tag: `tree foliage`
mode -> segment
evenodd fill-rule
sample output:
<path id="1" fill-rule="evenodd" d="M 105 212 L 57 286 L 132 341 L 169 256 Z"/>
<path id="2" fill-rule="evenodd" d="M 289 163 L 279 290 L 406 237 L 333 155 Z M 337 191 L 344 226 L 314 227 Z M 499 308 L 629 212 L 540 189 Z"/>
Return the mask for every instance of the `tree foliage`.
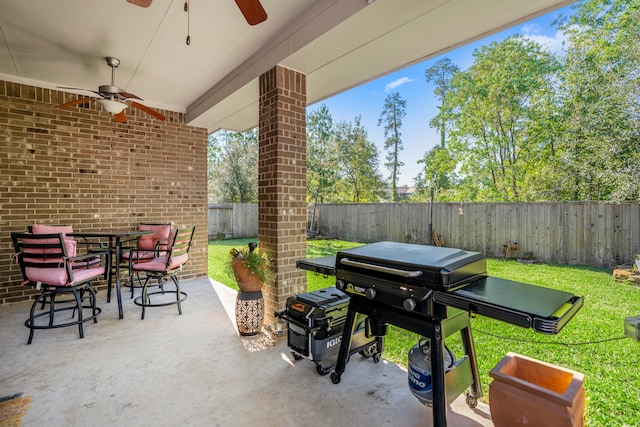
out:
<path id="1" fill-rule="evenodd" d="M 353 123 L 344 121 L 334 122 L 327 106 L 323 103 L 319 108 L 310 112 L 307 117 L 307 201 L 312 202 L 342 203 L 347 202 L 378 202 L 384 194 L 385 185 L 378 170 L 379 163 L 377 148 L 369 139 L 358 115 Z"/>
<path id="2" fill-rule="evenodd" d="M 306 186 L 307 190 L 307 200 L 322 203 L 325 199 L 325 195 L 331 192 L 337 179 L 337 171 L 335 167 L 337 161 L 336 152 L 332 148 L 334 136 L 334 130 L 333 119 L 326 104 L 322 104 L 318 109 L 309 113 L 307 117 L 307 182 Z"/>
<path id="3" fill-rule="evenodd" d="M 424 157 L 416 162 L 420 164 L 424 164 L 424 168 L 414 180 L 416 185 L 416 190 L 412 200 L 420 201 L 430 199 L 430 188 L 437 194 L 438 200 L 446 200 L 446 196 L 454 182 L 456 164 L 448 150 L 446 143 L 447 123 L 445 111 L 446 103 L 446 97 L 451 88 L 451 82 L 453 78 L 461 69 L 448 58 L 446 57 L 441 59 L 433 66 L 427 69 L 425 73 L 426 81 L 434 84 L 434 94 L 439 102 L 437 115 L 431 119 L 429 123 L 430 127 L 438 129 L 440 133 L 440 144 L 425 153 Z"/>
<path id="4" fill-rule="evenodd" d="M 418 162 L 424 166 L 415 179 L 417 190 L 413 200 L 425 200 L 434 188 L 439 201 L 640 200 L 640 2 L 624 0 L 579 0 L 572 15 L 559 18 L 555 24 L 566 37 L 564 52 L 555 55 L 531 39 L 516 35 L 475 50 L 473 64 L 463 71 L 445 57 L 424 72 L 427 83 L 433 83 L 439 111 L 428 123 L 440 133 L 440 143 L 426 152 Z M 377 148 L 369 139 L 358 115 L 354 122 L 335 122 L 325 104 L 307 116 L 307 196 L 309 201 L 340 202 L 380 201 L 385 184 L 378 170 L 379 164 Z M 248 133 L 220 132 L 210 137 L 208 155 L 209 161 L 210 201 L 254 201 L 257 197 L 257 136 L 255 130 Z M 391 199 L 396 202 L 398 180 L 403 163 L 398 158 L 404 146 L 400 130 L 406 113 L 406 103 L 397 92 L 387 96 L 378 123 L 384 130 L 385 167 L 390 171 Z"/>
<path id="5" fill-rule="evenodd" d="M 528 173 L 539 168 L 553 153 L 553 136 L 540 129 L 540 123 L 546 121 L 555 108 L 553 102 L 555 76 L 557 61 L 537 44 L 525 38 L 514 36 L 500 42 L 495 42 L 474 52 L 475 61 L 467 71 L 457 73 L 452 80 L 451 89 L 447 94 L 443 113 L 452 126 L 450 148 L 457 162 L 462 179 L 458 184 L 463 193 L 482 200 L 516 201 L 529 200 L 525 182 Z"/>
<path id="6" fill-rule="evenodd" d="M 242 203 L 257 202 L 258 186 L 258 142 L 256 129 L 241 133 L 237 132 L 219 131 L 209 137 L 209 202 L 227 202 Z"/>
<path id="7" fill-rule="evenodd" d="M 439 112 L 436 116 L 431 119 L 430 123 L 430 127 L 438 129 L 440 133 L 440 147 L 445 149 L 446 135 L 446 117 L 443 113 L 445 106 L 446 96 L 450 89 L 453 76 L 461 70 L 450 58 L 446 57 L 441 59 L 433 66 L 426 70 L 425 75 L 427 83 L 433 82 L 434 86 L 434 94 L 439 102 L 438 108 Z"/>
<path id="8" fill-rule="evenodd" d="M 397 185 L 400 173 L 400 168 L 405 164 L 399 158 L 399 154 L 403 149 L 400 129 L 402 125 L 402 120 L 406 114 L 406 101 L 401 98 L 399 92 L 394 92 L 386 97 L 382 113 L 378 121 L 378 126 L 383 125 L 384 137 L 385 135 L 384 147 L 387 151 L 385 167 L 390 170 L 391 196 L 392 201 L 397 201 L 398 197 Z"/>
<path id="9" fill-rule="evenodd" d="M 639 145 L 640 125 L 640 5 L 637 1 L 607 0 L 588 0 L 578 3 L 574 15 L 558 20 L 558 27 L 567 34 L 568 40 L 566 56 L 561 74 L 564 103 L 563 107 L 565 122 L 561 148 L 561 156 L 557 160 L 560 172 L 557 184 L 557 198 L 580 200 L 640 200 L 640 157 Z"/>
<path id="10" fill-rule="evenodd" d="M 377 147 L 372 142 L 368 140 L 367 133 L 362 124 L 360 116 L 356 116 L 354 123 L 346 122 L 339 122 L 336 127 L 333 148 L 337 154 L 337 160 L 338 172 L 340 179 L 335 188 L 336 201 L 356 202 L 379 202 L 385 191 L 385 184 L 378 170 L 379 163 Z"/>

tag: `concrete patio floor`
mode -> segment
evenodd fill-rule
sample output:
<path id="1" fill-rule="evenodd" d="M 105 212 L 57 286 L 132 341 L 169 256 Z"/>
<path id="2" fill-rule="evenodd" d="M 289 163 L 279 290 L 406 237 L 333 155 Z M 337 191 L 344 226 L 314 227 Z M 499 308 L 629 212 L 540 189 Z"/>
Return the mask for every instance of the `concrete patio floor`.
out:
<path id="1" fill-rule="evenodd" d="M 246 338 L 238 337 L 234 322 L 235 291 L 207 278 L 183 281 L 182 287 L 189 295 L 183 306 L 183 315 L 179 317 L 175 306 L 148 309 L 145 320 L 140 320 L 140 310 L 124 291 L 124 320 L 118 320 L 116 301 L 107 304 L 104 290 L 98 294 L 98 304 L 103 310 L 97 324 L 86 323 L 84 339 L 78 339 L 77 327 L 35 332 L 32 345 L 27 345 L 28 331 L 23 324 L 30 306 L 28 302 L 0 306 L 0 397 L 21 393 L 32 398 L 32 404 L 23 419 L 23 426 L 279 426 L 432 426 L 431 408 L 424 406 L 410 393 L 405 369 L 384 360 L 377 364 L 358 355 L 352 356 L 340 384 L 334 385 L 328 376 L 319 376 L 312 361 L 294 360 L 284 338 L 273 338 L 268 335 Z M 488 406 L 480 403 L 476 409 L 467 408 L 462 395 L 448 409 L 448 426 L 492 426 Z"/>

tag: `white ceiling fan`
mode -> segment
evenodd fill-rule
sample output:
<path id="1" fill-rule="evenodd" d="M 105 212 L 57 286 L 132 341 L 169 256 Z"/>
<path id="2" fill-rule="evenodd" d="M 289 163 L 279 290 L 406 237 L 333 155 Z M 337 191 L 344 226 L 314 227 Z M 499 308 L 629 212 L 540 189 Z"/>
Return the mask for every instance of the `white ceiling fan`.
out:
<path id="1" fill-rule="evenodd" d="M 124 111 L 129 106 L 139 109 L 147 113 L 160 120 L 165 120 L 165 116 L 158 112 L 134 100 L 142 100 L 141 98 L 133 94 L 127 92 L 123 89 L 115 85 L 115 70 L 120 64 L 120 60 L 114 57 L 106 57 L 105 60 L 112 70 L 111 85 L 99 85 L 98 91 L 87 89 L 68 87 L 58 87 L 61 89 L 67 89 L 91 92 L 99 96 L 81 98 L 58 106 L 62 109 L 70 107 L 95 100 L 108 112 L 113 116 L 115 121 L 121 123 L 126 123 L 127 121 Z"/>

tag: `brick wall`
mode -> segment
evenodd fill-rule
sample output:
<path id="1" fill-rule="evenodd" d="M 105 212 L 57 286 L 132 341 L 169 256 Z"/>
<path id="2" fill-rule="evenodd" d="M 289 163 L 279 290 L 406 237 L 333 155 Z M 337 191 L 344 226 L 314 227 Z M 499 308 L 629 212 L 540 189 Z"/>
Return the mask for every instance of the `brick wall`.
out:
<path id="1" fill-rule="evenodd" d="M 274 256 L 276 279 L 273 286 L 267 286 L 265 294 L 266 324 L 274 320 L 272 313 L 285 307 L 287 297 L 304 292 L 306 288 L 306 272 L 296 268 L 296 261 L 306 258 L 306 80 L 304 74 L 278 66 L 260 76 L 259 151 L 259 192 L 258 221 L 260 245 L 270 251 Z"/>
<path id="2" fill-rule="evenodd" d="M 129 123 L 117 123 L 94 102 L 63 110 L 57 109 L 57 105 L 77 99 L 77 95 L 47 89 L 0 81 L 0 304 L 27 299 L 33 295 L 33 290 L 20 285 L 22 278 L 18 267 L 12 260 L 13 250 L 9 232 L 25 230 L 32 223 L 70 224 L 78 231 L 115 228 L 122 229 L 136 228 L 139 222 L 172 222 L 174 227 L 197 226 L 190 260 L 179 278 L 186 279 L 207 275 L 207 129 L 186 126 L 182 113 L 163 111 L 168 120 L 160 121 L 139 110 L 130 107 L 125 110 Z"/>

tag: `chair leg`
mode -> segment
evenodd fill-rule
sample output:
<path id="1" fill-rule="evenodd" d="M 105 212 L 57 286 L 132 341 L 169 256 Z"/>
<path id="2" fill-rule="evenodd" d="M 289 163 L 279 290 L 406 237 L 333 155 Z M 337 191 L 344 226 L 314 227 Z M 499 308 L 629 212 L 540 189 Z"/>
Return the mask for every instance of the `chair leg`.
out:
<path id="1" fill-rule="evenodd" d="M 142 293 L 141 297 L 142 305 L 142 309 L 141 320 L 144 320 L 145 312 L 146 305 L 150 303 L 150 300 L 147 293 L 148 293 L 148 283 L 151 277 L 147 276 L 142 288 Z"/>
<path id="2" fill-rule="evenodd" d="M 93 288 L 92 290 L 92 311 L 94 318 L 94 323 L 97 323 L 97 316 L 99 313 L 97 305 L 97 293 Z"/>
<path id="3" fill-rule="evenodd" d="M 41 300 L 46 300 L 46 294 L 44 292 L 37 297 L 32 305 L 30 310 L 30 314 L 29 318 L 25 324 L 30 330 L 28 341 L 29 346 L 32 342 L 33 337 L 35 329 L 35 311 L 37 307 Z M 53 313 L 50 313 L 50 317 L 51 315 Z"/>
<path id="4" fill-rule="evenodd" d="M 76 289 L 72 289 L 71 291 L 75 297 L 78 311 L 78 319 L 79 337 L 84 339 L 83 323 L 82 319 L 83 315 L 82 304 L 82 297 L 81 299 L 80 294 Z"/>
<path id="5" fill-rule="evenodd" d="M 52 326 L 54 321 L 55 305 L 55 291 L 51 291 L 49 297 L 50 298 L 49 305 L 49 324 L 50 328 Z M 47 297 L 48 296 L 46 292 L 42 294 L 45 296 L 45 301 Z"/>
<path id="6" fill-rule="evenodd" d="M 176 288 L 176 297 L 179 314 L 180 315 L 182 315 L 181 302 L 181 293 L 180 289 L 179 280 L 176 275 L 172 275 L 174 276 L 171 276 L 173 281 L 174 281 Z"/>

